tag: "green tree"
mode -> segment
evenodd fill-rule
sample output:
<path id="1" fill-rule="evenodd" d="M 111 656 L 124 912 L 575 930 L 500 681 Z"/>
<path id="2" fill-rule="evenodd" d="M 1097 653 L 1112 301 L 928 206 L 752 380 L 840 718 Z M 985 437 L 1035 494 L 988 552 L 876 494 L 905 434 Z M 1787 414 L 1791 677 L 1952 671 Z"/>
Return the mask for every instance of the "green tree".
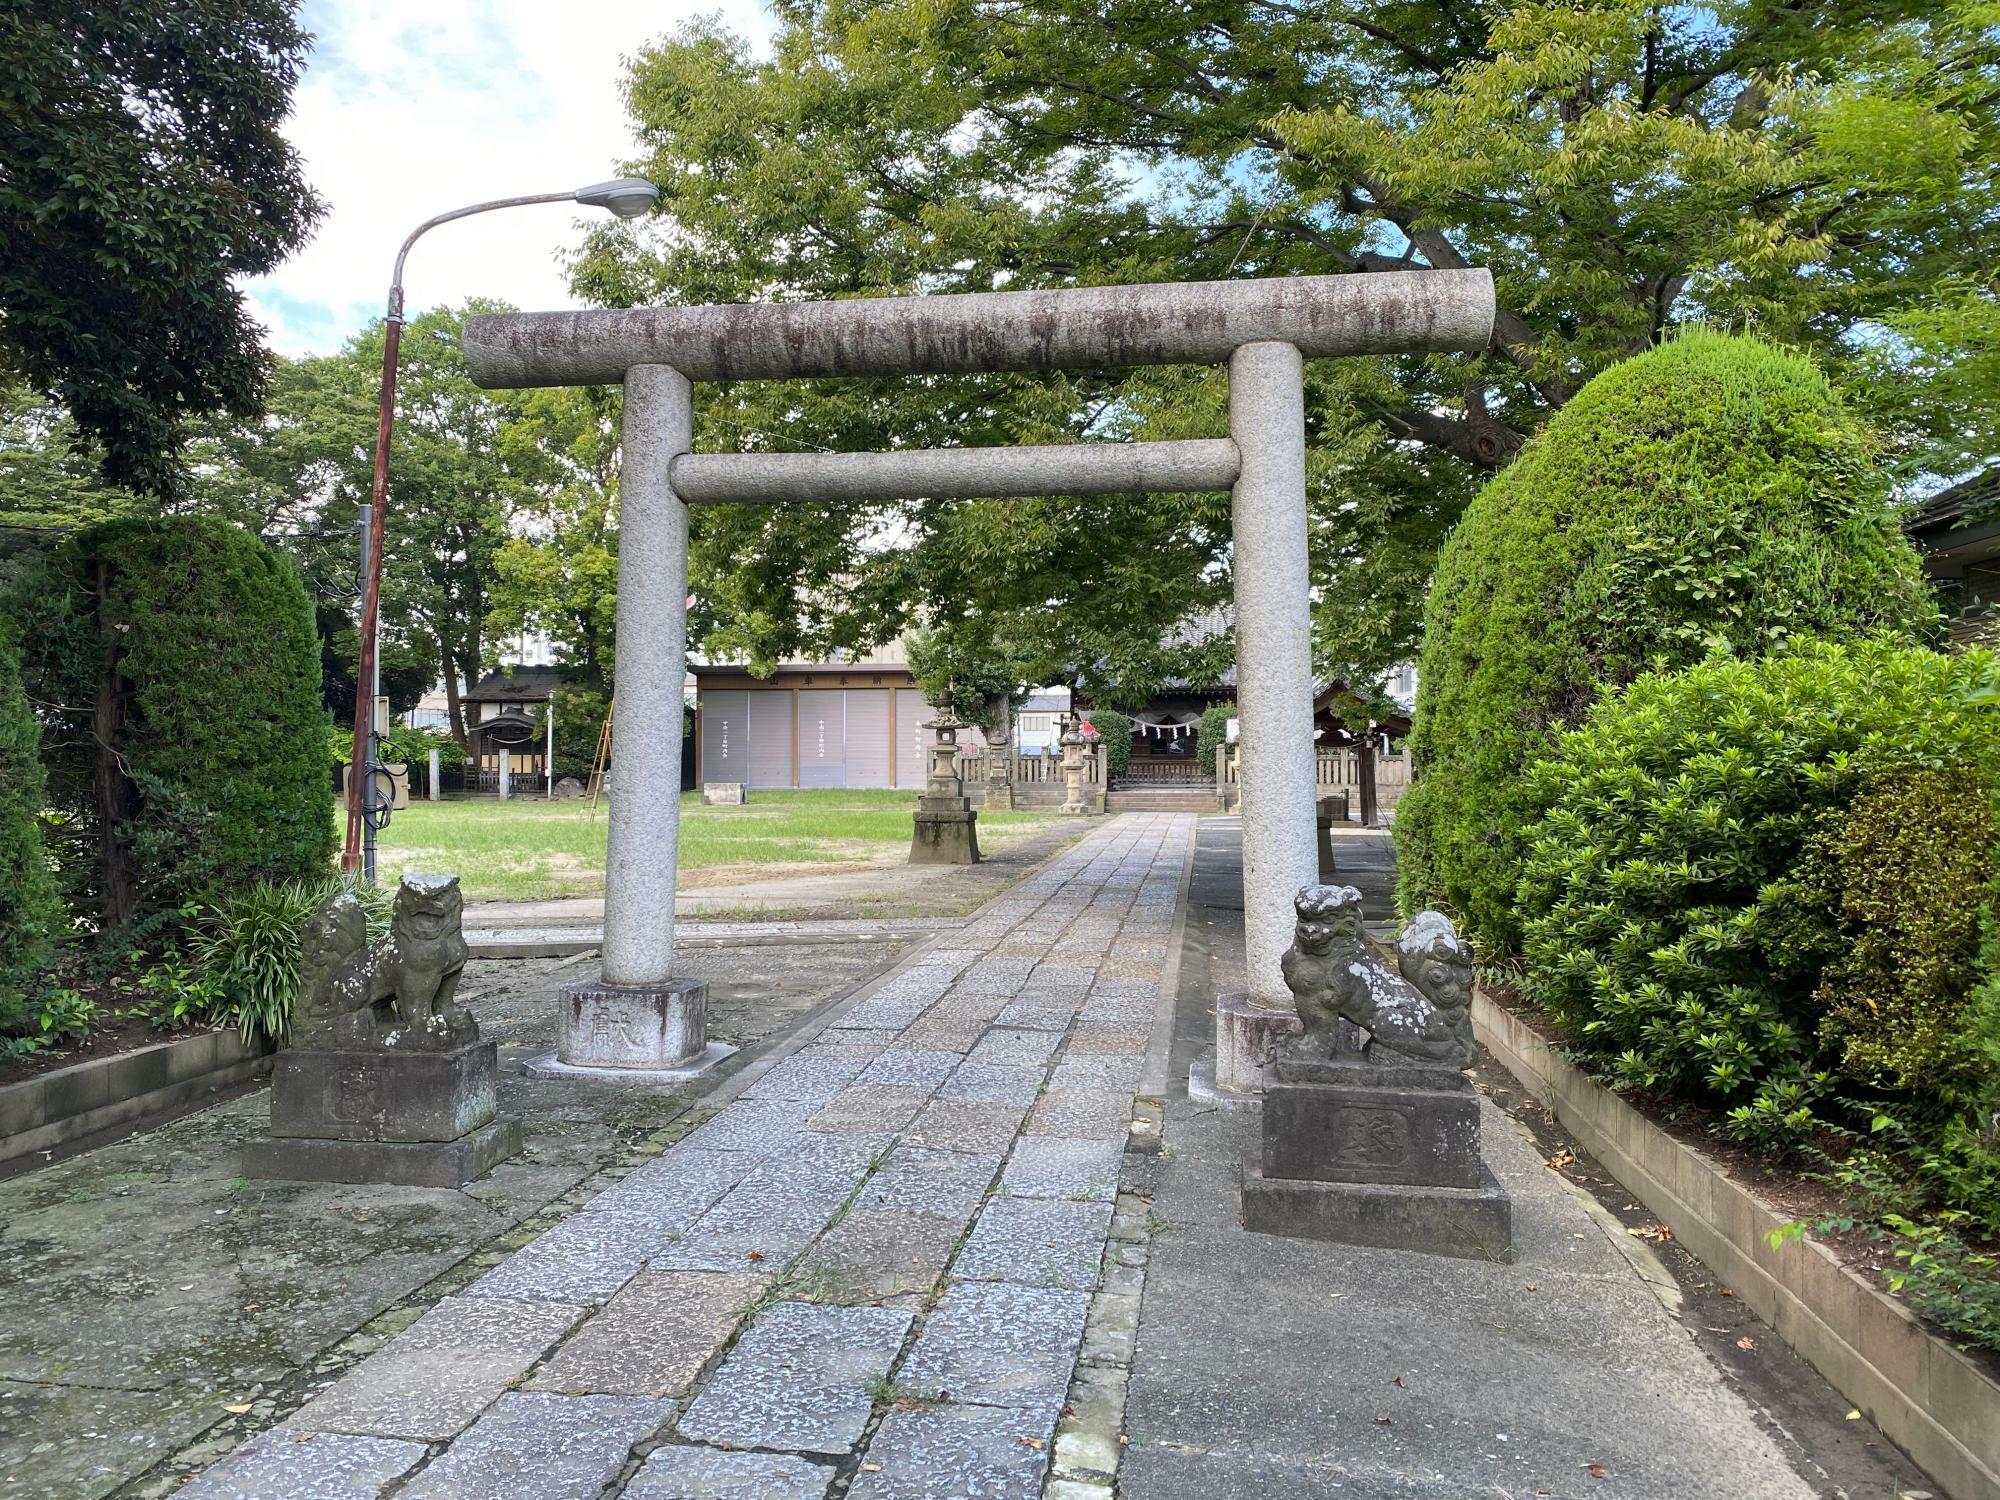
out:
<path id="1" fill-rule="evenodd" d="M 1744 323 L 1814 350 L 1894 439 L 1890 465 L 1952 473 L 2000 446 L 1994 299 L 2000 118 L 1989 7 L 1891 0 L 1734 0 L 1696 7 L 1651 0 L 1397 0 L 1224 0 L 1192 6 L 1069 0 L 797 0 L 782 7 L 767 60 L 709 22 L 639 54 L 627 85 L 645 170 L 665 186 L 672 236 L 606 227 L 577 267 L 578 290 L 613 305 L 1482 265 L 1495 270 L 1501 309 L 1493 347 L 1483 355 L 1343 361 L 1309 373 L 1318 650 L 1331 675 L 1364 682 L 1410 651 L 1434 551 L 1480 477 L 1503 464 L 1594 375 L 1690 322 Z M 1086 666 L 1146 647 L 1144 630 L 1193 614 L 1203 585 L 1226 584 L 1227 515 L 1203 500 L 740 511 L 707 519 L 697 569 L 751 647 L 771 654 L 893 628 L 912 597 L 1007 612 L 1016 634 L 1097 626 L 1074 606 L 1102 576 L 1105 631 L 1065 652 Z M 702 440 L 717 447 L 969 443 L 1219 432 L 1221 380 L 1211 371 L 705 390 Z M 912 543 L 909 561 L 880 556 L 885 533 Z"/>
<path id="2" fill-rule="evenodd" d="M 26 999 L 37 984 L 63 916 L 41 832 L 47 787 L 39 758 L 39 726 L 21 689 L 18 658 L 11 641 L 0 629 L 0 1035 L 18 1024 L 26 1009 Z"/>
<path id="3" fill-rule="evenodd" d="M 24 686 L 45 727 L 42 749 L 73 901 L 109 933 L 138 916 L 226 893 L 256 880 L 316 877 L 325 872 L 333 848 L 332 795 L 326 755 L 327 721 L 320 703 L 319 659 L 309 600 L 293 566 L 248 532 L 212 517 L 117 520 L 80 532 L 55 549 L 10 601 L 20 623 Z"/>
<path id="4" fill-rule="evenodd" d="M 1798 636 L 1857 637 L 1877 630 L 1909 635 L 1936 618 L 1914 552 L 1898 531 L 1872 447 L 1811 361 L 1751 339 L 1693 330 L 1596 378 L 1474 502 L 1444 549 L 1431 592 L 1411 740 L 1419 774 L 1398 808 L 1399 899 L 1406 912 L 1440 901 L 1460 915 L 1489 955 L 1509 953 L 1518 934 L 1513 891 L 1524 849 L 1523 771 L 1559 730 L 1577 725 L 1596 698 L 1648 669 L 1686 665 L 1718 649 L 1755 658 Z"/>
<path id="5" fill-rule="evenodd" d="M 141 491 L 172 492 L 182 483 L 177 458 L 187 418 L 213 412 L 251 413 L 260 401 L 267 356 L 235 282 L 271 270 L 305 241 L 323 208 L 303 179 L 299 157 L 280 132 L 307 49 L 292 0 L 183 0 L 61 6 L 9 0 L 0 9 L 0 317 L 0 362 L 61 404 L 99 445 L 106 477 Z"/>

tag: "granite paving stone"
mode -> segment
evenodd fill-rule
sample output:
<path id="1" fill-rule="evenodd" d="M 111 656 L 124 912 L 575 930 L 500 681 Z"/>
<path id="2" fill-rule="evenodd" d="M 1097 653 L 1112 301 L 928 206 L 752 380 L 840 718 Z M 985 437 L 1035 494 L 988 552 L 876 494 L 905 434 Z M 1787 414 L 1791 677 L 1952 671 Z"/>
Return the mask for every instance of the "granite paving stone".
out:
<path id="1" fill-rule="evenodd" d="M 943 1276 L 966 1222 L 905 1213 L 851 1212 L 813 1245 L 797 1266 L 800 1287 L 809 1290 L 812 1301 L 917 1307 Z"/>
<path id="2" fill-rule="evenodd" d="M 1060 1033 L 1068 1028 L 1077 1008 L 1076 999 L 1066 1000 L 1046 999 L 1016 999 L 1005 1007 L 997 1016 L 995 1024 L 1003 1027 L 1046 1030 Z"/>
<path id="3" fill-rule="evenodd" d="M 907 1125 L 933 1096 L 930 1088 L 869 1084 L 858 1084 L 846 1088 L 806 1122 L 810 1130 L 821 1132 L 892 1131 Z"/>
<path id="4" fill-rule="evenodd" d="M 622 1500 L 822 1500 L 835 1473 L 831 1467 L 789 1455 L 719 1450 L 697 1446 L 667 1445 L 654 1450 L 622 1493 Z"/>
<path id="5" fill-rule="evenodd" d="M 792 1056 L 778 1063 L 752 1084 L 743 1097 L 750 1099 L 805 1100 L 822 1104 L 845 1089 L 868 1063 L 855 1058 Z"/>
<path id="6" fill-rule="evenodd" d="M 1032 1103 L 1046 1079 L 1046 1070 L 1039 1066 L 982 1063 L 966 1061 L 939 1088 L 939 1098 L 965 1100 L 973 1102 L 1024 1105 Z"/>
<path id="7" fill-rule="evenodd" d="M 464 1291 L 467 1297 L 529 1298 L 578 1305 L 599 1305 L 611 1299 L 668 1241 L 669 1229 L 636 1212 L 601 1211 L 593 1214 L 578 1214 L 552 1227 Z"/>
<path id="8" fill-rule="evenodd" d="M 891 1410 L 869 1447 L 869 1462 L 881 1467 L 860 1472 L 848 1493 L 852 1500 L 1033 1500 L 1041 1494 L 1055 1414 L 1008 1407 L 949 1403 L 936 1407 Z"/>
<path id="9" fill-rule="evenodd" d="M 870 1383 L 887 1376 L 911 1322 L 911 1312 L 889 1308 L 824 1306 L 783 1301 L 759 1316 L 679 1421 L 681 1435 L 694 1440 L 737 1447 L 838 1454 L 848 1451 L 861 1435 L 871 1413 Z"/>
<path id="10" fill-rule="evenodd" d="M 799 1056 L 854 1056 L 867 1059 L 893 1044 L 898 1033 L 892 1028 L 829 1028 L 801 1050 Z"/>
<path id="11" fill-rule="evenodd" d="M 1111 1203 L 997 1196 L 987 1202 L 953 1268 L 953 1274 L 964 1279 L 1012 1281 L 1027 1285 L 1093 1290 L 1099 1282 L 1102 1255 L 1113 1207 Z"/>
<path id="12" fill-rule="evenodd" d="M 1012 1196 L 1112 1201 L 1116 1196 L 1125 1143 L 1123 1139 L 1082 1139 L 1054 1136 L 1024 1135 L 1018 1139 L 1002 1175 L 1003 1190 Z"/>
<path id="13" fill-rule="evenodd" d="M 706 1151 L 683 1144 L 637 1168 L 586 1204 L 579 1215 L 585 1217 L 606 1213 L 636 1213 L 648 1218 L 663 1231 L 682 1231 L 754 1169 L 757 1159 L 749 1153 Z"/>
<path id="14" fill-rule="evenodd" d="M 1062 1406 L 1083 1334 L 1091 1296 L 1080 1291 L 997 1282 L 957 1281 L 942 1295 L 898 1373 L 898 1381 L 927 1395 L 949 1393 L 950 1400 L 1022 1406 L 1037 1410 Z"/>
<path id="15" fill-rule="evenodd" d="M 962 1020 L 938 1016 L 933 1012 L 914 1023 L 899 1034 L 897 1045 L 903 1048 L 952 1052 L 962 1057 L 973 1049 L 987 1028 L 987 1020 Z"/>
<path id="16" fill-rule="evenodd" d="M 672 1403 L 640 1397 L 612 1395 L 566 1395 L 544 1392 L 508 1393 L 398 1493 L 398 1500 L 560 1500 L 595 1495 L 624 1469 L 634 1444 L 650 1436 L 672 1416 Z"/>
<path id="17" fill-rule="evenodd" d="M 1133 1055 L 1083 1053 L 1064 1057 L 1050 1076 L 1050 1092 L 1077 1089 L 1100 1089 L 1121 1091 L 1129 1096 L 1136 1091 L 1144 1065 L 1144 1057 Z"/>
<path id="18" fill-rule="evenodd" d="M 1061 1039 L 1059 1033 L 1037 1030 L 995 1028 L 985 1032 L 971 1052 L 969 1060 L 977 1063 L 1043 1066 L 1047 1064 Z"/>
<path id="19" fill-rule="evenodd" d="M 769 1155 L 790 1145 L 806 1120 L 819 1106 L 811 1101 L 793 1100 L 736 1100 L 685 1138 L 675 1149 L 730 1151 Z"/>
<path id="20" fill-rule="evenodd" d="M 1129 1133 L 1132 1110 L 1132 1095 L 1124 1090 L 1051 1088 L 1038 1098 L 1023 1128 L 1027 1135 L 1061 1136 L 1121 1142 Z"/>
<path id="21" fill-rule="evenodd" d="M 769 1275 L 749 1272 L 664 1271 L 641 1274 L 556 1350 L 527 1383 L 529 1389 L 575 1394 L 600 1393 L 673 1398 L 684 1394 L 705 1365 L 734 1332 L 745 1310 L 772 1279 Z"/>
<path id="22" fill-rule="evenodd" d="M 973 1154 L 913 1145 L 896 1146 L 878 1170 L 867 1179 L 856 1198 L 856 1208 L 875 1212 L 926 1215 L 959 1222 L 968 1221 L 974 1215 L 1002 1161 L 998 1153 Z"/>
<path id="23" fill-rule="evenodd" d="M 290 1424 L 299 1429 L 440 1440 L 459 1432 L 566 1334 L 586 1310 L 548 1300 L 449 1297 L 293 1416 Z"/>
<path id="24" fill-rule="evenodd" d="M 760 1264 L 774 1269 L 798 1255 L 839 1210 L 868 1173 L 869 1159 L 858 1155 L 832 1160 L 805 1155 L 766 1161 L 679 1237 L 666 1245 L 651 1259 L 651 1270 L 686 1269 L 737 1270 Z"/>
<path id="25" fill-rule="evenodd" d="M 945 1081 L 965 1061 L 960 1053 L 941 1049 L 907 1049 L 898 1047 L 878 1054 L 855 1079 L 858 1084 L 933 1088 Z"/>
<path id="26" fill-rule="evenodd" d="M 931 1102 L 904 1131 L 904 1141 L 942 1150 L 969 1153 L 1002 1153 L 1008 1148 L 1028 1111 L 1024 1105 L 983 1103 L 961 1099 L 936 1099 Z"/>
<path id="27" fill-rule="evenodd" d="M 389 1483 L 412 1469 L 428 1452 L 425 1443 L 337 1433 L 313 1433 L 281 1426 L 259 1434 L 218 1461 L 175 1493 L 177 1500 L 323 1500 L 374 1500 Z"/>
<path id="28" fill-rule="evenodd" d="M 1148 1037 L 1111 1028 L 1078 1026 L 1070 1031 L 1067 1046 L 1067 1057 L 1092 1054 L 1143 1056 L 1148 1046 Z"/>

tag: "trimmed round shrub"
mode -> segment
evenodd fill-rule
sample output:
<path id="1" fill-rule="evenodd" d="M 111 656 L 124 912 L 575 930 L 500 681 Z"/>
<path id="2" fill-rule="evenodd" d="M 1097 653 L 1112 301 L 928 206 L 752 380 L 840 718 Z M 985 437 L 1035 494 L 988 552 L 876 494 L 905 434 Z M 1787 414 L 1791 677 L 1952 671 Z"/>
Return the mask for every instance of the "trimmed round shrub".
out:
<path id="1" fill-rule="evenodd" d="M 1411 744 L 1419 775 L 1398 808 L 1399 899 L 1406 912 L 1439 903 L 1454 911 L 1488 956 L 1508 953 L 1520 936 L 1512 905 L 1527 816 L 1518 785 L 1523 771 L 1560 730 L 1577 725 L 1602 693 L 1646 671 L 1691 663 L 1718 649 L 1756 658 L 1800 635 L 1852 639 L 1881 631 L 1912 639 L 1935 617 L 1915 553 L 1899 532 L 1869 443 L 1810 360 L 1749 338 L 1695 330 L 1598 376 L 1475 499 L 1444 547 L 1429 596 Z"/>
<path id="2" fill-rule="evenodd" d="M 1104 753 L 1104 768 L 1107 779 L 1123 775 L 1129 768 L 1131 756 L 1132 722 L 1126 715 L 1107 709 L 1095 709 L 1083 716 L 1099 733 Z"/>
<path id="3" fill-rule="evenodd" d="M 32 697 L 51 708 L 43 746 L 52 798 L 87 876 L 77 878 L 70 896 L 110 927 L 194 901 L 213 901 L 262 880 L 312 879 L 326 874 L 334 846 L 333 793 L 327 767 L 328 719 L 320 701 L 321 664 L 310 599 L 294 566 L 246 531 L 212 517 L 117 520 L 76 534 L 49 557 L 15 602 L 23 617 L 23 672 Z"/>
<path id="4" fill-rule="evenodd" d="M 1226 741 L 1228 721 L 1237 713 L 1234 703 L 1216 703 L 1205 709 L 1200 719 L 1197 730 L 1196 754 L 1198 765 L 1205 775 L 1212 777 L 1216 776 L 1218 751 Z"/>
<path id="5" fill-rule="evenodd" d="M 40 829 L 47 791 L 39 756 L 40 727 L 21 688 L 16 651 L 0 636 L 0 1035 L 17 1028 L 27 1017 L 29 1002 L 51 953 L 52 939 L 63 926 L 63 915 Z"/>
<path id="6" fill-rule="evenodd" d="M 2000 784 L 2000 720 L 1975 698 L 1996 665 L 1984 652 L 1955 657 L 1874 640 L 1849 646 L 1813 641 L 1757 662 L 1715 658 L 1680 673 L 1648 675 L 1598 705 L 1524 780 L 1525 857 L 1518 886 L 1527 997 L 1558 1021 L 1581 1053 L 1616 1084 L 1674 1094 L 1724 1110 L 1728 1132 L 1747 1139 L 1795 1138 L 1813 1128 L 1826 1096 L 1907 1101 L 1935 1134 L 1990 1094 L 2000 1034 L 1980 991 L 1982 923 L 1990 931 L 1993 797 Z"/>

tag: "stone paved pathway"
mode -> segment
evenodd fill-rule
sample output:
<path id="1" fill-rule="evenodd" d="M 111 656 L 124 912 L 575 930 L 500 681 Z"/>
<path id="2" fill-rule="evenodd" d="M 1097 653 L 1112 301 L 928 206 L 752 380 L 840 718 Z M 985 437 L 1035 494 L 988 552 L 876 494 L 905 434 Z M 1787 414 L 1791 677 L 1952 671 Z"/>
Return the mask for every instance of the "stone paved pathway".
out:
<path id="1" fill-rule="evenodd" d="M 1192 816 L 1121 815 L 897 970 L 680 1142 L 421 1319 L 276 1428 L 241 1446 L 179 1492 L 183 1499 L 581 1500 L 609 1493 L 635 1500 L 818 1500 L 838 1481 L 855 1500 L 1028 1500 L 1039 1495 L 1094 1303 L 1135 1300 L 1100 1287 L 1134 1093 L 1156 1020 Z"/>

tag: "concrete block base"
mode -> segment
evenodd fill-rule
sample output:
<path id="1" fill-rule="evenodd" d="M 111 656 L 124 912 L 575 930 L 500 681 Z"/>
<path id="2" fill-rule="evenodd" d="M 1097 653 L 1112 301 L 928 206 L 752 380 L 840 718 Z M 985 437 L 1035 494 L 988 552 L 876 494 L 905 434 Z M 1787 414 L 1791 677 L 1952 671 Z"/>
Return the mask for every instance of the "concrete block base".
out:
<path id="1" fill-rule="evenodd" d="M 913 837 L 908 863 L 915 865 L 962 865 L 978 863 L 980 859 L 976 831 L 977 814 L 965 798 L 935 798 L 927 795 L 920 798 L 914 817 Z"/>
<path id="2" fill-rule="evenodd" d="M 707 988 L 705 982 L 675 979 L 657 987 L 625 988 L 605 985 L 601 980 L 567 985 L 562 989 L 559 1008 L 557 1057 L 565 1066 L 595 1070 L 628 1069 L 654 1072 L 684 1069 L 706 1053 L 709 1044 L 706 1029 Z"/>
<path id="3" fill-rule="evenodd" d="M 460 1139 L 443 1142 L 366 1141 L 268 1137 L 245 1144 L 241 1166 L 245 1176 L 257 1179 L 394 1185 L 458 1189 L 523 1149 L 524 1131 L 518 1116 L 500 1116 Z"/>
<path id="4" fill-rule="evenodd" d="M 445 1143 L 459 1140 L 494 1120 L 497 1106 L 497 1047 L 487 1040 L 446 1051 L 401 1050 L 396 1048 L 300 1049 L 281 1052 L 274 1063 L 270 1130 L 273 1138 L 363 1142 Z"/>
<path id="5" fill-rule="evenodd" d="M 702 785 L 703 805 L 744 805 L 747 801 L 746 784 L 738 782 L 707 782 Z"/>
<path id="6" fill-rule="evenodd" d="M 1262 1092 L 1264 1068 L 1272 1059 L 1279 1042 L 1303 1029 L 1296 1012 L 1289 1008 L 1280 1009 L 1258 1006 L 1248 994 L 1235 993 L 1219 996 L 1215 1005 L 1216 1029 L 1215 1082 L 1218 1088 L 1243 1095 L 1252 1095 Z"/>
<path id="7" fill-rule="evenodd" d="M 528 1076 L 546 1079 L 578 1079 L 637 1086 L 669 1086 L 701 1076 L 738 1051 L 735 1046 L 711 1041 L 699 1055 L 676 1067 L 657 1069 L 573 1065 L 563 1062 L 555 1050 L 524 1060 L 521 1068 Z"/>
<path id="8" fill-rule="evenodd" d="M 1193 1103 L 1226 1111 L 1258 1110 L 1261 1106 L 1261 1095 L 1240 1093 L 1220 1088 L 1217 1083 L 1215 1054 L 1212 1048 L 1203 1052 L 1190 1067 L 1188 1081 L 1188 1096 Z"/>
<path id="9" fill-rule="evenodd" d="M 1259 1152 L 1253 1149 L 1245 1156 L 1241 1200 L 1243 1226 L 1253 1232 L 1506 1263 L 1513 1261 L 1510 1200 L 1488 1168 L 1480 1166 L 1482 1185 L 1474 1189 L 1373 1183 L 1322 1182 L 1265 1178 Z"/>

